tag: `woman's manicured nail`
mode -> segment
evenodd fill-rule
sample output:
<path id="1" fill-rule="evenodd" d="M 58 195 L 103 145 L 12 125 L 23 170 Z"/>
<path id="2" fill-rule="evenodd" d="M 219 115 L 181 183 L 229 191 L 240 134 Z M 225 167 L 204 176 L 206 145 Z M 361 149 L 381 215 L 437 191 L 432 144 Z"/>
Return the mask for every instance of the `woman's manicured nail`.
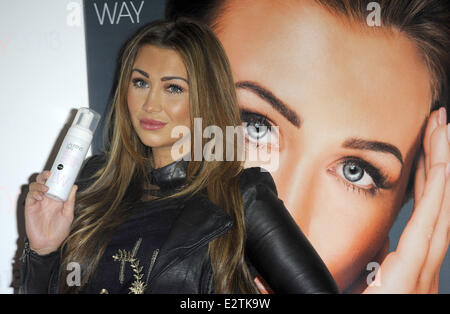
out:
<path id="1" fill-rule="evenodd" d="M 445 107 L 441 107 L 439 110 L 439 124 L 441 125 L 445 125 L 447 122 L 446 111 Z"/>

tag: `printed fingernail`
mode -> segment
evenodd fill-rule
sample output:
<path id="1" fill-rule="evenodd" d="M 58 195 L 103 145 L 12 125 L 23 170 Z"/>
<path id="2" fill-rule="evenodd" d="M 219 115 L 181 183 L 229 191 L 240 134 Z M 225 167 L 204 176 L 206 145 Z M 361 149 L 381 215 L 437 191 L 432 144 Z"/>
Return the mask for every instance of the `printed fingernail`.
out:
<path id="1" fill-rule="evenodd" d="M 447 122 L 446 111 L 445 107 L 441 107 L 439 110 L 439 124 L 441 125 L 445 125 Z"/>
<path id="2" fill-rule="evenodd" d="M 450 122 L 447 126 L 447 132 L 448 140 L 450 143 Z"/>

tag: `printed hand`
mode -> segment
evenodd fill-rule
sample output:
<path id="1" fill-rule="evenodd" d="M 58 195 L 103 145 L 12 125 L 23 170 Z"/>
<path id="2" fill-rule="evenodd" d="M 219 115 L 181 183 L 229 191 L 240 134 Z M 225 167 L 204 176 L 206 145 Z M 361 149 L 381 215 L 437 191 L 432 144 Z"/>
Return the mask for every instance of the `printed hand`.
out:
<path id="1" fill-rule="evenodd" d="M 450 160 L 449 125 L 447 125 L 445 108 L 442 108 L 431 113 L 424 136 L 423 147 L 416 172 L 414 191 L 414 211 L 400 238 L 396 251 L 387 254 L 379 269 L 373 285 L 369 286 L 363 293 L 438 293 L 440 268 L 450 243 L 450 189 L 449 166 Z"/>

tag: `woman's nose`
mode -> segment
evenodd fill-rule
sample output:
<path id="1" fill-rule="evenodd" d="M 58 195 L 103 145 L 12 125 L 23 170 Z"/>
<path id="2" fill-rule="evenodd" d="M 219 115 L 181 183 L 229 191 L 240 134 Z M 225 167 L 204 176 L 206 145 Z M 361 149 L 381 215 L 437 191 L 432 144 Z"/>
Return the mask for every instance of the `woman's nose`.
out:
<path id="1" fill-rule="evenodd" d="M 162 110 L 162 102 L 163 100 L 159 92 L 155 88 L 150 90 L 145 101 L 143 109 L 148 112 L 158 112 Z"/>

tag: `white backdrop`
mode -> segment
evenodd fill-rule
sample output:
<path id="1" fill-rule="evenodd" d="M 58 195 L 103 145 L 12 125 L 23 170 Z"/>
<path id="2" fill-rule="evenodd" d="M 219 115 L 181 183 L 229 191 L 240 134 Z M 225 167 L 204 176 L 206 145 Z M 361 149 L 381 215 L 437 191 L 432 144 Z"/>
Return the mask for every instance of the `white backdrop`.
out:
<path id="1" fill-rule="evenodd" d="M 77 108 L 89 106 L 88 99 L 85 38 L 82 0 L 0 0 L 0 141 L 1 145 L 0 176 L 0 293 L 13 293 L 13 272 L 18 245 L 22 247 L 18 235 L 24 231 L 23 220 L 23 208 L 24 192 L 27 185 L 33 181 L 38 173 L 50 168 L 66 130 Z"/>

